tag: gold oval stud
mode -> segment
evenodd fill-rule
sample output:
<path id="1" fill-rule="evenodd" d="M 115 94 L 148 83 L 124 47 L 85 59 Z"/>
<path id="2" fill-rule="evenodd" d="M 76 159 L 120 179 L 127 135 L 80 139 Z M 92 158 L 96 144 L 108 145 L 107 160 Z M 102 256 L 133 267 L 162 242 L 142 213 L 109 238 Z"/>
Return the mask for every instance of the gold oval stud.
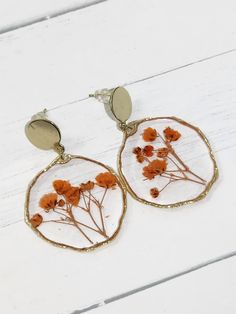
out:
<path id="1" fill-rule="evenodd" d="M 36 119 L 27 123 L 25 129 L 25 133 L 30 142 L 35 146 L 40 149 L 47 150 L 54 149 L 56 145 L 60 143 L 61 139 L 61 134 L 59 128 L 52 122 L 46 119 Z"/>
<path id="2" fill-rule="evenodd" d="M 129 118 L 131 114 L 132 110 L 132 103 L 131 98 L 128 92 L 125 88 L 121 87 L 115 88 L 111 96 L 111 111 L 113 115 L 115 120 L 119 122 L 126 122 Z"/>

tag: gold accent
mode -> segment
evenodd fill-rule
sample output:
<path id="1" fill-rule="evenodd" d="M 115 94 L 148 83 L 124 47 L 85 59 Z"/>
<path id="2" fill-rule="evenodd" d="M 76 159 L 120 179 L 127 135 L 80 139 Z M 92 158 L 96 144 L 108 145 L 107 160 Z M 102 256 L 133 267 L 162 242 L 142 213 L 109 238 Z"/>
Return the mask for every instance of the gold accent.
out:
<path id="1" fill-rule="evenodd" d="M 118 88 L 111 89 L 107 89 L 99 90 L 94 93 L 89 95 L 91 97 L 95 97 L 96 99 L 104 104 L 105 110 L 108 115 L 111 119 L 115 121 L 119 124 L 124 124 L 129 118 L 131 114 L 132 110 L 132 103 L 131 98 L 127 90 L 123 87 L 116 87 Z"/>
<path id="2" fill-rule="evenodd" d="M 118 122 L 126 122 L 129 118 L 131 114 L 132 110 L 132 102 L 129 94 L 125 88 L 121 87 L 116 87 L 118 88 L 115 88 L 111 96 L 110 104 L 112 113 L 114 115 L 114 119 Z"/>
<path id="3" fill-rule="evenodd" d="M 46 109 L 43 110 L 43 111 L 33 116 L 31 120 L 26 124 L 25 129 L 25 133 L 29 141 L 35 146 L 40 149 L 46 150 L 55 149 L 55 147 L 59 145 L 61 140 L 61 134 L 59 129 L 56 124 L 46 118 Z"/>
<path id="4" fill-rule="evenodd" d="M 131 122 L 128 125 L 132 126 L 131 132 L 127 129 L 123 131 L 123 140 L 120 149 L 118 153 L 118 172 L 128 191 L 134 199 L 144 204 L 145 204 L 160 208 L 172 208 L 194 203 L 206 197 L 210 190 L 213 184 L 219 176 L 219 172 L 214 155 L 212 149 L 208 140 L 204 134 L 199 128 L 192 125 L 176 117 L 157 117 L 153 118 L 146 118 L 139 120 Z M 140 197 L 133 191 L 124 175 L 122 171 L 122 161 L 121 156 L 128 138 L 137 132 L 138 126 L 142 123 L 148 121 L 157 120 L 159 119 L 168 119 L 173 120 L 192 129 L 197 132 L 201 139 L 203 140 L 207 147 L 209 152 L 209 155 L 213 163 L 214 171 L 211 179 L 206 186 L 203 192 L 196 197 L 192 199 L 187 199 L 189 200 L 169 204 L 163 205 L 165 204 L 160 204 L 148 201 Z"/>
<path id="5" fill-rule="evenodd" d="M 60 156 L 55 159 L 44 169 L 37 174 L 30 183 L 26 193 L 25 208 L 24 212 L 25 216 L 25 221 L 34 232 L 40 237 L 50 243 L 58 247 L 65 248 L 69 248 L 78 251 L 82 252 L 86 252 L 91 251 L 108 243 L 115 239 L 119 232 L 126 212 L 127 207 L 126 196 L 126 189 L 119 177 L 112 168 L 97 161 L 82 156 L 72 155 L 63 155 L 64 159 Z M 30 222 L 29 207 L 30 195 L 32 187 L 34 186 L 41 175 L 48 171 L 54 166 L 58 164 L 66 163 L 73 159 L 80 159 L 95 163 L 107 169 L 111 173 L 116 176 L 118 184 L 122 193 L 123 207 L 122 214 L 119 220 L 118 228 L 116 230 L 113 235 L 106 240 L 96 244 L 90 247 L 79 248 L 68 245 L 58 242 L 49 239 L 42 234 L 38 229 L 33 227 Z"/>

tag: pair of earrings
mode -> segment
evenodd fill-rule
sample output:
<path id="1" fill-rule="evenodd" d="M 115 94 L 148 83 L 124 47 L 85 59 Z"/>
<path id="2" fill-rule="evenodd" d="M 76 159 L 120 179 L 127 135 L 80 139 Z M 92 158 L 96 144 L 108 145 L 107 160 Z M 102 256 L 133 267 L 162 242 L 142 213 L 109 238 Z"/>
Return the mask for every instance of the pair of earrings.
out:
<path id="1" fill-rule="evenodd" d="M 171 208 L 195 202 L 205 197 L 218 177 L 218 168 L 210 144 L 200 129 L 176 117 L 166 117 L 148 118 L 127 123 L 132 111 L 132 104 L 131 99 L 126 89 L 121 86 L 114 89 L 97 91 L 91 96 L 104 103 L 106 112 L 117 124 L 118 129 L 123 132 L 123 140 L 118 155 L 118 175 L 109 167 L 97 161 L 84 157 L 65 153 L 64 147 L 61 143 L 61 134 L 59 128 L 51 121 L 47 119 L 45 110 L 33 116 L 31 120 L 26 124 L 25 131 L 30 142 L 38 148 L 46 150 L 52 149 L 59 155 L 33 179 L 27 190 L 25 208 L 25 220 L 38 235 L 53 244 L 63 247 L 67 247 L 81 251 L 87 251 L 100 246 L 114 239 L 120 230 L 126 209 L 126 189 L 137 201 L 157 207 Z"/>

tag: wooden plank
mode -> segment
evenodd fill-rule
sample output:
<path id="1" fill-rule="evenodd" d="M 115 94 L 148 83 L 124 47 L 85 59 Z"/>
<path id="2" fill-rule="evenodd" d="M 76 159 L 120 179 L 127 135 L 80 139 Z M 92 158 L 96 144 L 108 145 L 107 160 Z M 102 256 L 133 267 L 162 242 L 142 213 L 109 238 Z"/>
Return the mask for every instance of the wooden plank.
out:
<path id="1" fill-rule="evenodd" d="M 8 0 L 10 1 L 0 3 L 0 34 L 2 34 L 20 28 L 24 27 L 50 19 L 71 12 L 99 3 L 107 0 L 58 0 L 51 0 L 50 2 L 45 0 L 38 1 L 34 1 L 34 5 L 32 7 L 32 1 L 28 0 L 24 0 L 19 3 L 18 1 L 14 0 Z"/>
<path id="2" fill-rule="evenodd" d="M 91 311 L 91 313 L 98 314 L 105 314 L 131 313 L 142 314 L 148 311 L 149 314 L 160 313 L 171 314 L 176 313 L 187 314 L 191 313 L 195 314 L 205 314 L 209 313 L 220 314 L 224 313 L 231 314 L 235 313 L 236 309 L 235 293 L 236 285 L 236 257 L 232 258 L 191 273 L 185 276 L 167 282 L 150 289 L 110 304 L 103 306 L 102 302 L 98 309 Z M 72 312 L 72 314 L 78 314 L 88 312 L 84 308 L 84 311 L 77 310 Z"/>
<path id="3" fill-rule="evenodd" d="M 235 81 L 236 77 L 235 52 L 186 68 L 134 84 L 128 87 L 132 97 L 134 105 L 132 119 L 138 119 L 146 116 L 173 115 L 181 117 L 200 127 L 210 139 L 215 151 L 230 149 L 235 146 L 236 122 L 235 124 L 236 109 L 235 104 L 236 100 Z M 90 98 L 67 106 L 63 106 L 50 112 L 50 117 L 62 128 L 63 141 L 68 151 L 96 158 L 116 167 L 116 154 L 120 145 L 122 136 L 117 130 L 114 123 L 106 115 L 101 104 Z M 16 204 L 23 204 L 24 200 L 25 187 L 34 175 L 54 158 L 55 153 L 40 151 L 30 145 L 24 135 L 24 124 L 28 120 L 20 120 L 0 127 L 2 134 L 6 133 L 8 137 L 4 144 L 5 154 L 1 155 L 1 163 L 3 168 L 2 175 L 1 201 L 3 210 L 1 212 L 1 226 L 5 226 L 23 219 L 22 212 Z"/>
<path id="4" fill-rule="evenodd" d="M 0 80 L 1 88 L 0 101 L 3 106 L 14 108 L 9 115 L 7 110 L 1 113 L 1 124 L 11 123 L 20 119 L 25 119 L 44 106 L 52 108 L 84 98 L 93 90 L 103 87 L 110 87 L 135 81 L 204 58 L 236 48 L 236 22 L 232 6 L 214 2 L 214 11 L 212 7 L 212 1 L 200 1 L 195 5 L 186 1 L 175 3 L 169 0 L 160 3 L 155 0 L 140 1 L 123 0 L 119 1 L 109 1 L 53 19 L 8 33 L 0 36 Z"/>

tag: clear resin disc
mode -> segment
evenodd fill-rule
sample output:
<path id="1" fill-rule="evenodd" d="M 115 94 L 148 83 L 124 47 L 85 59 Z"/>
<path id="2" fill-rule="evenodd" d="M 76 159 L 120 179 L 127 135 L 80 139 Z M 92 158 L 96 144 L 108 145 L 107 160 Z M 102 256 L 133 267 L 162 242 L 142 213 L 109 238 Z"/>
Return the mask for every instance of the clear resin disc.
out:
<path id="1" fill-rule="evenodd" d="M 120 230 L 126 207 L 126 198 L 124 190 L 119 179 L 112 169 L 98 162 L 84 157 L 67 155 L 66 162 L 57 159 L 45 169 L 38 174 L 29 185 L 26 198 L 25 213 L 26 221 L 35 232 L 40 236 L 53 244 L 63 247 L 67 247 L 83 251 L 89 250 L 102 245 L 114 239 Z"/>
<path id="2" fill-rule="evenodd" d="M 128 124 L 128 128 L 124 133 L 124 140 L 119 155 L 119 173 L 126 184 L 131 195 L 136 199 L 144 203 L 159 207 L 174 207 L 195 202 L 206 196 L 218 175 L 218 171 L 215 159 L 208 141 L 204 135 L 199 129 L 184 121 L 174 117 L 159 117 L 135 121 Z"/>

